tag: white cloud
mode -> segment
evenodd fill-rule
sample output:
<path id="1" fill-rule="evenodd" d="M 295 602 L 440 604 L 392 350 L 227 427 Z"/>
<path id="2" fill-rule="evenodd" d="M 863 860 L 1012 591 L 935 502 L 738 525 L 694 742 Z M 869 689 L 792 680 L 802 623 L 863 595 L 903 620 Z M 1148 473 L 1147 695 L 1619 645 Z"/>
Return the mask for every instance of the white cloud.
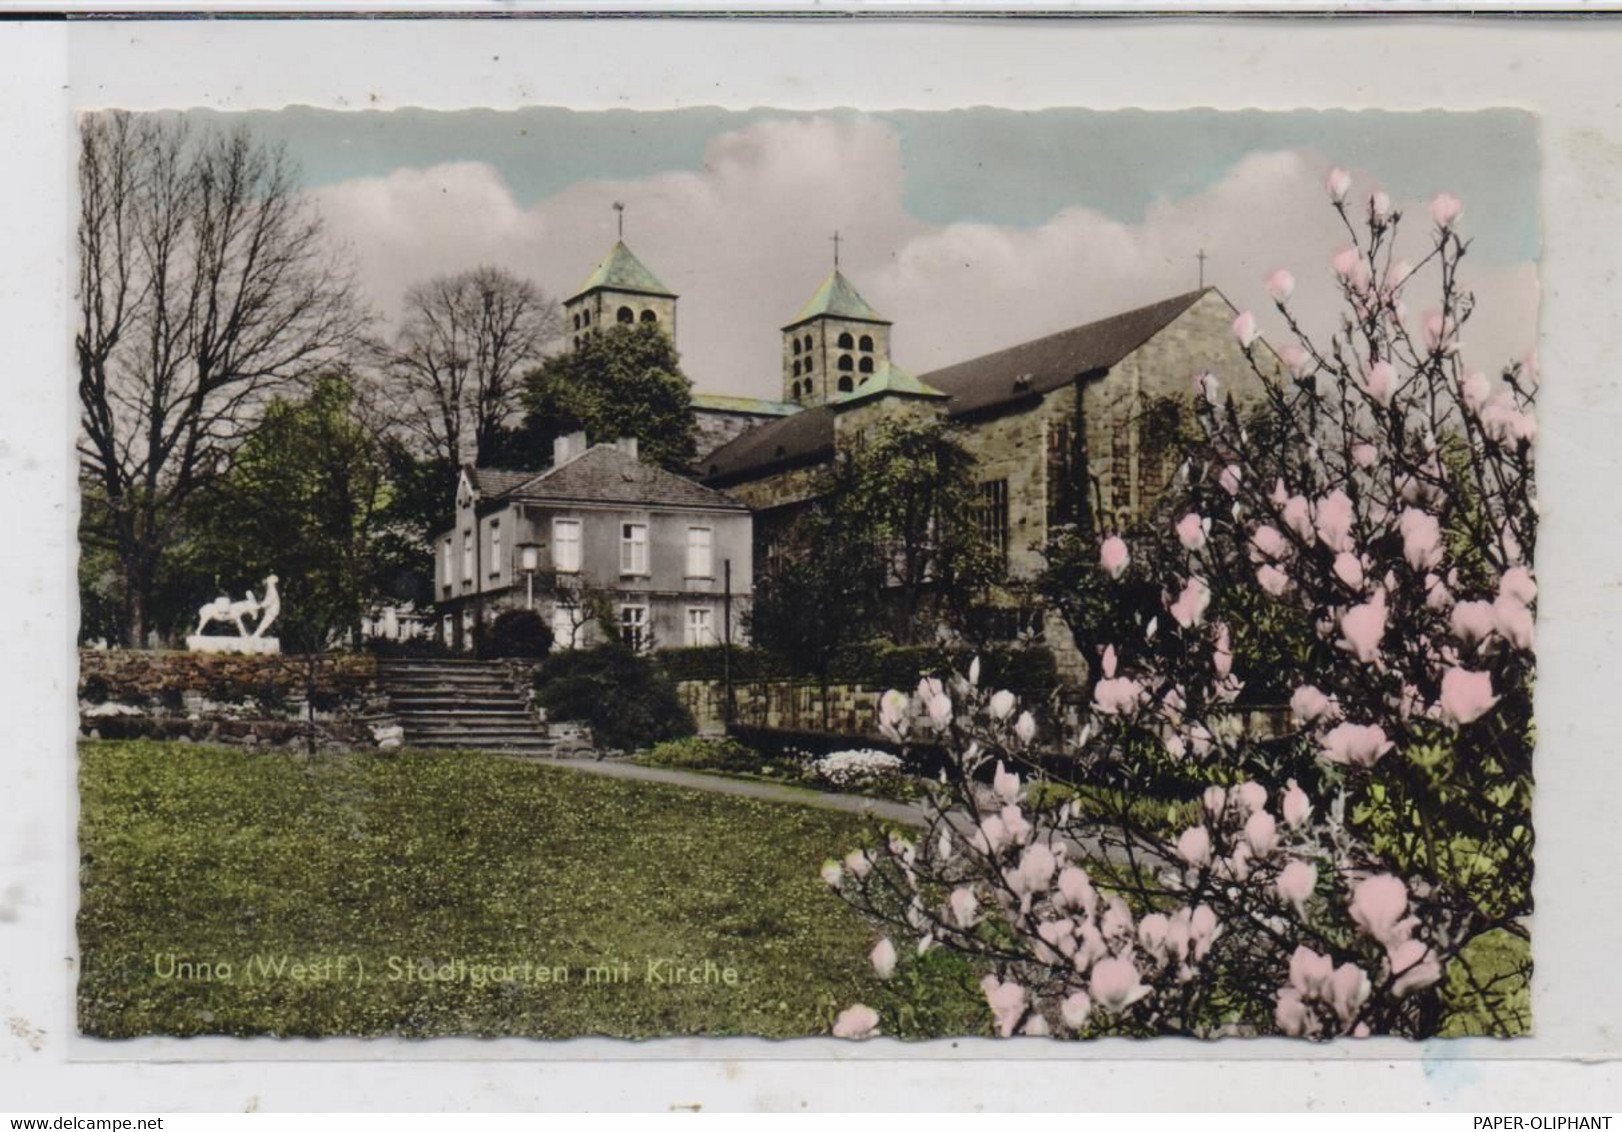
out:
<path id="1" fill-rule="evenodd" d="M 315 193 L 335 233 L 352 243 L 371 300 L 391 312 L 408 284 L 487 261 L 534 279 L 561 298 L 579 284 L 614 239 L 613 200 L 627 203 L 627 243 L 682 298 L 678 325 L 686 369 L 700 389 L 768 396 L 778 393 L 778 332 L 828 271 L 833 230 L 844 234 L 844 270 L 875 307 L 895 321 L 895 360 L 916 373 L 1194 288 L 1197 250 L 1208 252 L 1207 278 L 1239 306 L 1271 311 L 1260 281 L 1276 266 L 1290 267 L 1300 281 L 1299 305 L 1308 323 L 1326 329 L 1335 301 L 1328 259 L 1347 239 L 1322 192 L 1323 157 L 1304 151 L 1254 153 L 1197 196 L 1156 202 L 1139 223 L 1126 224 L 1085 208 L 1066 209 L 1034 229 L 975 224 L 929 227 L 908 214 L 903 204 L 904 156 L 894 131 L 874 119 L 765 121 L 712 139 L 702 169 L 621 182 L 583 182 L 527 208 L 519 206 L 495 169 L 477 162 L 400 170 L 385 178 L 344 182 Z M 1535 341 L 1536 287 L 1534 266 L 1489 267 L 1466 260 L 1466 273 L 1481 302 L 1465 340 L 1471 361 L 1487 369 L 1525 353 Z M 1420 201 L 1411 205 L 1410 250 L 1430 224 Z"/>

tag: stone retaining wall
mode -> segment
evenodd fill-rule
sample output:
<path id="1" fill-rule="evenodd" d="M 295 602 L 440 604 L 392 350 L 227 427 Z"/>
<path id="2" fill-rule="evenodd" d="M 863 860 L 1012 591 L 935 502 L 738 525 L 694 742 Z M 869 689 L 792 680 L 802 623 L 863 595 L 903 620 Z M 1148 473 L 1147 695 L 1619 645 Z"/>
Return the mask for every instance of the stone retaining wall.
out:
<path id="1" fill-rule="evenodd" d="M 296 656 L 262 656 L 150 650 L 80 650 L 79 684 L 81 698 L 93 680 L 101 681 L 107 701 L 130 702 L 143 697 L 155 698 L 166 692 L 206 694 L 224 689 L 241 690 L 243 695 L 253 695 L 255 689 L 273 688 L 289 696 L 303 696 L 306 675 L 304 658 Z M 377 688 L 377 662 L 368 654 L 340 653 L 323 659 L 316 676 L 316 689 L 320 694 L 365 697 Z"/>

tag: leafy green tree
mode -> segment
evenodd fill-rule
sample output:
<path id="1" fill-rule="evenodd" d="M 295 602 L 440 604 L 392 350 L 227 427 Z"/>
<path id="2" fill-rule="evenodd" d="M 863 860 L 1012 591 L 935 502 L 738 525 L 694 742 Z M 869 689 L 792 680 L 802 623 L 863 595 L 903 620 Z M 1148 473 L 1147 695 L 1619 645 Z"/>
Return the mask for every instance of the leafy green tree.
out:
<path id="1" fill-rule="evenodd" d="M 480 462 L 492 466 L 533 467 L 548 460 L 553 438 L 583 429 L 592 443 L 610 442 L 621 437 L 635 437 L 644 458 L 675 471 L 688 471 L 697 456 L 689 380 L 681 372 L 678 355 L 669 336 L 656 326 L 644 325 L 618 326 L 584 337 L 578 350 L 553 356 L 526 376 L 522 399 L 525 413 L 521 427 L 480 450 Z"/>

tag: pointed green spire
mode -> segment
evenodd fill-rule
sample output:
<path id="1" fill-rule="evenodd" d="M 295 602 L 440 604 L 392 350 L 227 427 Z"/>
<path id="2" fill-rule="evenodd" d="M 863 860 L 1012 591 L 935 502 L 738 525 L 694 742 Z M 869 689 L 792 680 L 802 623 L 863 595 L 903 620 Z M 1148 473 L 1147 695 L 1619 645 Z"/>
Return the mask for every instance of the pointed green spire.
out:
<path id="1" fill-rule="evenodd" d="M 617 241 L 576 293 L 570 297 L 570 301 L 596 290 L 605 289 L 676 298 L 675 293 L 667 288 L 630 250 L 623 241 Z"/>
<path id="2" fill-rule="evenodd" d="M 787 326 L 791 327 L 820 316 L 835 317 L 888 325 L 891 321 L 881 317 L 862 297 L 839 270 L 835 269 L 821 284 L 811 298 Z"/>

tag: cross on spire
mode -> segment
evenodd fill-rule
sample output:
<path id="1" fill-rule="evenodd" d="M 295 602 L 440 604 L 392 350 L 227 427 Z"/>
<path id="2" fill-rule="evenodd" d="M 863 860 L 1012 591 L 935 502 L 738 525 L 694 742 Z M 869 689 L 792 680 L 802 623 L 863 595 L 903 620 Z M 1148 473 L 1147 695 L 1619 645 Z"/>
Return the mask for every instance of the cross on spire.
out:
<path id="1" fill-rule="evenodd" d="M 1198 251 L 1197 256 L 1199 267 L 1199 287 L 1202 291 L 1205 286 L 1205 263 L 1208 257 L 1202 246 Z"/>
<path id="2" fill-rule="evenodd" d="M 615 201 L 612 206 L 617 215 L 618 235 L 619 240 L 623 240 L 624 230 L 624 221 L 625 205 L 623 202 Z"/>
<path id="3" fill-rule="evenodd" d="M 833 246 L 833 261 L 835 270 L 839 270 L 840 262 L 839 255 L 842 238 L 836 229 L 831 239 Z"/>

